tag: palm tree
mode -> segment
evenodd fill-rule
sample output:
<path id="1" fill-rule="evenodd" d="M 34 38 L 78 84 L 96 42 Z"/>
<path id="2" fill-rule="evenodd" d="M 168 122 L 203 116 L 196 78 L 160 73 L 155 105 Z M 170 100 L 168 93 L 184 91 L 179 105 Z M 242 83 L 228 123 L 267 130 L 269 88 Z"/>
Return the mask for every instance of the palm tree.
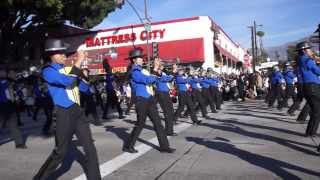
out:
<path id="1" fill-rule="evenodd" d="M 259 36 L 260 50 L 260 55 L 263 49 L 263 45 L 262 38 L 264 37 L 265 33 L 262 31 L 258 31 L 257 34 L 258 38 Z"/>
<path id="2" fill-rule="evenodd" d="M 263 31 L 259 31 L 255 34 L 259 37 L 259 43 L 260 49 L 259 47 L 260 51 L 258 60 L 260 64 L 261 63 L 265 61 L 267 57 L 267 55 L 265 51 L 264 51 L 262 38 L 263 38 L 265 34 Z"/>

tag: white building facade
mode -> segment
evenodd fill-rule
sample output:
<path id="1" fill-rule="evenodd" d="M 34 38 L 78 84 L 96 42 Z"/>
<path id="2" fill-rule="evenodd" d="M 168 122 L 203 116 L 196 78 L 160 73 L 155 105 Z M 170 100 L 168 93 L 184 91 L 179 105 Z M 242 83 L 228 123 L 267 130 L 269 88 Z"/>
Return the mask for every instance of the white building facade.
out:
<path id="1" fill-rule="evenodd" d="M 250 63 L 246 62 L 248 54 L 246 50 L 236 43 L 208 16 L 199 16 L 188 18 L 178 19 L 156 22 L 151 23 L 151 30 L 148 32 L 143 24 L 131 25 L 102 30 L 88 33 L 65 37 L 64 40 L 71 44 L 71 51 L 82 50 L 87 51 L 89 55 L 88 66 L 95 74 L 103 74 L 103 69 L 101 59 L 108 61 L 112 68 L 112 72 L 125 72 L 129 62 L 127 58 L 129 51 L 135 47 L 139 47 L 147 51 L 146 42 L 148 38 L 149 46 L 149 53 L 152 59 L 152 43 L 157 43 L 159 57 L 165 61 L 172 62 L 178 59 L 181 64 L 201 66 L 204 68 L 212 68 L 219 73 L 238 73 L 242 66 L 250 69 Z M 112 60 L 104 55 L 111 49 L 115 49 L 119 55 Z M 71 55 L 70 64 L 73 59 Z"/>

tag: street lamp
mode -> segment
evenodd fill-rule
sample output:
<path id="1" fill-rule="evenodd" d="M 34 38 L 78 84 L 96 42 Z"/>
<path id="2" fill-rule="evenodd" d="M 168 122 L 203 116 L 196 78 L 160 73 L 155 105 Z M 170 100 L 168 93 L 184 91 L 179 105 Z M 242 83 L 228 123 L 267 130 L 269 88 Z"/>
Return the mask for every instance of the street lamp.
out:
<path id="1" fill-rule="evenodd" d="M 144 26 L 145 30 L 149 33 L 151 29 L 151 23 L 148 15 L 147 6 L 147 0 L 144 0 L 145 12 L 145 19 L 142 19 L 140 15 L 135 7 L 129 0 L 125 0 L 134 11 L 135 13 L 138 17 L 141 23 L 145 25 Z M 149 49 L 149 38 L 146 39 L 147 53 L 147 61 L 148 65 L 147 65 L 149 72 L 151 68 L 150 54 Z"/>

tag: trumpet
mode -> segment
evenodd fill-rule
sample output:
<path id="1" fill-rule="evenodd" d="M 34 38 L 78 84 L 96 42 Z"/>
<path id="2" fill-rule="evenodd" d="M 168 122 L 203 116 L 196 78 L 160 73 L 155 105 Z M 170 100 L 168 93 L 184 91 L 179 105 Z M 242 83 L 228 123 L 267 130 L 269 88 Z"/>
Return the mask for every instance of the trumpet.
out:
<path id="1" fill-rule="evenodd" d="M 163 60 L 163 59 L 158 58 L 156 59 L 152 59 L 154 60 L 150 61 L 150 65 L 152 69 L 155 65 L 155 63 L 159 63 L 158 65 L 163 68 L 168 70 L 172 70 L 174 65 L 178 65 L 180 62 L 180 60 L 168 61 Z M 147 61 L 146 63 L 144 63 L 143 67 L 147 67 L 148 65 Z"/>
<path id="2" fill-rule="evenodd" d="M 172 68 L 172 66 L 177 64 L 178 63 L 168 62 L 163 62 L 162 65 L 164 68 Z"/>
<path id="3" fill-rule="evenodd" d="M 318 63 L 320 63 L 320 57 L 318 56 L 314 53 L 315 54 L 312 54 L 311 58 L 312 58 Z"/>

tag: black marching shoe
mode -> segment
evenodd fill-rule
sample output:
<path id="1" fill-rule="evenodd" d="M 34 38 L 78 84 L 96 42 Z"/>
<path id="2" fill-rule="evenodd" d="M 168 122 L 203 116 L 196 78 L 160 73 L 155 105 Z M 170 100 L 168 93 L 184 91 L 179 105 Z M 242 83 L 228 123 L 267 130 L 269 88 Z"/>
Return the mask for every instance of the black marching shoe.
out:
<path id="1" fill-rule="evenodd" d="M 319 134 L 315 134 L 307 133 L 304 135 L 307 137 L 314 137 L 312 138 L 316 137 L 319 137 L 320 135 Z"/>
<path id="2" fill-rule="evenodd" d="M 193 122 L 193 125 L 200 125 L 201 124 L 201 120 L 197 120 L 199 121 Z"/>
<path id="3" fill-rule="evenodd" d="M 95 121 L 91 123 L 94 125 L 97 126 L 103 126 L 103 124 L 99 121 Z"/>
<path id="4" fill-rule="evenodd" d="M 40 180 L 40 178 L 37 174 L 36 176 L 34 176 L 32 180 Z"/>
<path id="5" fill-rule="evenodd" d="M 49 138 L 53 136 L 55 134 L 48 132 L 50 131 L 44 131 L 43 130 L 42 135 L 44 138 Z"/>
<path id="6" fill-rule="evenodd" d="M 317 151 L 320 152 L 320 144 L 317 148 Z"/>
<path id="7" fill-rule="evenodd" d="M 167 148 L 161 148 L 158 150 L 162 153 L 173 153 L 177 150 L 169 147 Z"/>
<path id="8" fill-rule="evenodd" d="M 305 124 L 307 122 L 303 120 L 296 120 L 297 123 L 301 124 Z"/>
<path id="9" fill-rule="evenodd" d="M 120 114 L 119 119 L 124 119 L 126 117 L 122 115 L 121 116 Z"/>
<path id="10" fill-rule="evenodd" d="M 291 116 L 295 116 L 295 114 L 291 112 L 287 112 L 287 115 Z"/>
<path id="11" fill-rule="evenodd" d="M 24 144 L 18 144 L 20 145 L 16 145 L 16 149 L 27 149 L 27 146 Z"/>
<path id="12" fill-rule="evenodd" d="M 130 153 L 138 153 L 138 151 L 132 147 L 123 147 L 122 151 Z"/>
<path id="13" fill-rule="evenodd" d="M 204 116 L 203 117 L 203 118 L 208 119 L 209 119 L 211 118 L 207 115 L 206 115 Z"/>
<path id="14" fill-rule="evenodd" d="M 178 134 L 176 133 L 167 133 L 167 136 L 178 136 Z"/>

